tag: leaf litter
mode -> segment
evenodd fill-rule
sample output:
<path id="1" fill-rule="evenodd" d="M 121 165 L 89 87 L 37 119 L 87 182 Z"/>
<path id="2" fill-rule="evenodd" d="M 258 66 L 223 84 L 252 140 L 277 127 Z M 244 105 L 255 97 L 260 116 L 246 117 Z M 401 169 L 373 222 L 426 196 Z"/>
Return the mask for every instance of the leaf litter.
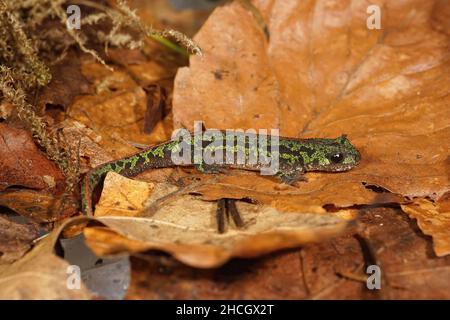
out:
<path id="1" fill-rule="evenodd" d="M 337 174 L 307 173 L 308 181 L 292 186 L 280 186 L 278 182 L 250 173 L 233 172 L 212 176 L 198 175 L 188 170 L 167 169 L 144 173 L 137 178 L 149 181 L 140 187 L 148 190 L 130 202 L 126 187 L 136 183 L 128 178 L 117 196 L 117 182 L 107 182 L 96 215 L 106 227 L 89 227 L 84 230 L 88 243 L 95 252 L 106 255 L 132 253 L 155 249 L 166 251 L 188 265 L 204 268 L 217 267 L 232 257 L 250 257 L 314 241 L 322 241 L 343 232 L 356 211 L 355 206 L 400 203 L 404 211 L 417 220 L 422 231 L 433 236 L 435 253 L 440 256 L 448 254 L 447 208 L 442 202 L 450 188 L 448 155 L 449 123 L 449 34 L 446 26 L 449 7 L 445 2 L 409 0 L 398 3 L 381 1 L 384 10 L 382 30 L 368 30 L 365 25 L 367 2 L 342 3 L 290 4 L 283 1 L 252 1 L 264 20 L 267 31 L 248 9 L 238 1 L 216 8 L 195 38 L 205 52 L 202 58 L 191 57 L 190 66 L 179 69 L 174 86 L 172 112 L 157 124 L 151 135 L 142 133 L 148 97 L 142 88 L 165 77 L 164 68 L 157 67 L 154 60 L 143 64 L 140 57 L 131 65 L 111 71 L 91 61 L 82 62 L 83 75 L 93 83 L 98 92 L 80 97 L 69 107 L 70 124 L 76 128 L 89 126 L 97 137 L 83 129 L 82 138 L 90 141 L 85 155 L 84 171 L 100 163 L 132 153 L 139 147 L 167 140 L 173 127 L 191 127 L 194 120 L 204 120 L 207 128 L 279 128 L 282 135 L 297 137 L 335 137 L 345 132 L 362 153 L 362 163 L 350 172 Z M 223 197 L 255 200 L 257 204 L 237 203 L 248 226 L 243 232 L 231 229 L 224 235 L 216 234 L 214 222 L 215 200 Z M 23 259 L 35 259 L 40 244 Z M 328 206 L 340 209 L 337 213 L 327 212 Z M 117 206 L 113 201 L 124 194 Z M 12 295 L 19 293 L 6 286 Z M 383 196 L 372 191 L 383 190 Z"/>

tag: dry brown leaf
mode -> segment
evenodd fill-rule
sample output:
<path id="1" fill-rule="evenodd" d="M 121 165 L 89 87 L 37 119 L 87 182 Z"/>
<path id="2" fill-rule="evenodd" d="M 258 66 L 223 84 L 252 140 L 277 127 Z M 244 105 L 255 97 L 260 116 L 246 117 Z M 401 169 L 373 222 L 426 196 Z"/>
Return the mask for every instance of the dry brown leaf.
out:
<path id="1" fill-rule="evenodd" d="M 447 204 L 438 202 L 436 203 L 430 201 L 426 199 L 416 199 L 413 203 L 401 205 L 402 209 L 406 213 L 411 217 L 417 219 L 418 226 L 419 226 L 423 233 L 433 237 L 433 248 L 437 256 L 441 257 L 450 254 L 450 211 L 448 207 L 448 200 Z"/>
<path id="2" fill-rule="evenodd" d="M 382 281 L 381 290 L 367 290 L 366 285 L 367 275 L 364 271 L 367 257 L 361 249 L 361 244 L 357 237 L 347 234 L 324 242 L 306 245 L 300 250 L 287 250 L 249 261 L 235 260 L 218 269 L 208 270 L 190 268 L 163 255 L 152 255 L 132 257 L 132 282 L 127 294 L 127 299 L 243 299 L 361 299 L 365 300 L 406 299 L 450 299 L 450 282 L 445 280 L 450 278 L 450 256 L 439 258 L 430 253 L 431 244 L 428 238 L 421 235 L 417 227 L 400 209 L 382 207 L 365 210 L 358 224 L 358 234 L 366 240 L 369 247 L 382 271 Z"/>
<path id="3" fill-rule="evenodd" d="M 100 201 L 95 213 L 96 219 L 112 229 L 107 231 L 102 227 L 85 228 L 86 242 L 98 255 L 120 254 L 127 252 L 135 253 L 151 249 L 163 250 L 173 255 L 182 262 L 194 267 L 207 268 L 220 266 L 233 257 L 254 257 L 281 249 L 295 247 L 305 243 L 323 240 L 340 233 L 347 227 L 347 221 L 337 216 L 293 212 L 281 213 L 269 206 L 238 203 L 238 208 L 246 224 L 246 228 L 241 231 L 230 227 L 226 234 L 218 234 L 215 219 L 216 203 L 203 201 L 189 195 L 184 195 L 174 186 L 162 183 L 156 185 L 154 189 L 146 183 L 134 181 L 113 173 L 108 173 Z M 144 202 L 152 210 L 151 217 L 142 217 L 145 213 L 142 206 Z"/>
<path id="4" fill-rule="evenodd" d="M 90 299 L 92 296 L 82 283 L 80 289 L 69 289 L 67 286 L 68 275 L 67 271 L 68 263 L 54 254 L 54 247 L 64 225 L 60 227 L 52 231 L 52 233 L 42 240 L 28 253 L 21 259 L 10 265 L 0 266 L 0 299 Z"/>
<path id="5" fill-rule="evenodd" d="M 110 228 L 92 227 L 85 229 L 86 242 L 97 255 L 105 255 L 131 253 L 136 253 L 152 249 L 161 250 L 169 253 L 182 262 L 193 267 L 204 268 L 211 268 L 220 266 L 233 257 L 248 258 L 259 256 L 278 250 L 296 247 L 306 243 L 321 241 L 342 233 L 347 224 L 345 220 L 334 216 L 300 213 L 280 213 L 271 208 L 258 208 L 258 213 L 254 215 L 255 223 L 242 232 L 234 231 L 228 231 L 225 236 L 218 234 L 216 229 L 211 225 L 211 219 L 212 213 L 208 216 L 195 213 L 190 207 L 183 212 L 191 215 L 190 219 L 175 222 L 154 218 L 130 217 L 102 217 L 97 219 Z M 196 206 L 191 199 L 185 199 L 184 203 L 178 205 L 187 205 Z M 243 213 L 244 220 L 250 218 L 249 214 Z M 171 216 L 180 217 L 172 212 Z M 198 222 L 204 226 L 197 227 Z"/>

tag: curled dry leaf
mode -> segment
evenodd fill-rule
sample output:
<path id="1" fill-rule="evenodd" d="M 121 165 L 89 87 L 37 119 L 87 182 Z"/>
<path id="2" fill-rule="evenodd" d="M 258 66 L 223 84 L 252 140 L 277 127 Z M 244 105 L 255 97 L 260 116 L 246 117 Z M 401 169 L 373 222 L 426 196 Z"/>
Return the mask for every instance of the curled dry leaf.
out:
<path id="1" fill-rule="evenodd" d="M 322 240 L 341 233 L 349 223 L 344 219 L 333 215 L 322 215 L 292 212 L 282 213 L 269 206 L 238 203 L 238 208 L 246 225 L 245 229 L 239 230 L 230 227 L 226 234 L 218 234 L 215 216 L 217 206 L 216 202 L 207 202 L 185 194 L 172 185 L 160 183 L 153 190 L 147 183 L 134 181 L 110 172 L 106 179 L 103 193 L 96 211 L 96 218 L 110 228 L 92 227 L 85 229 L 86 242 L 97 255 L 105 255 L 141 252 L 146 250 L 155 249 L 166 251 L 181 261 L 191 266 L 202 268 L 208 268 L 220 266 L 233 257 L 253 257 L 281 249 L 295 247 L 305 243 Z M 146 206 L 153 209 L 149 217 L 145 217 L 146 213 L 142 205 L 146 202 Z M 104 205 L 112 201 L 115 206 Z M 109 217 L 105 214 L 116 214 Z"/>
<path id="2" fill-rule="evenodd" d="M 280 128 L 280 135 L 296 137 L 335 137 L 345 133 L 361 152 L 363 160 L 358 167 L 346 173 L 332 174 L 307 174 L 309 182 L 274 193 L 276 186 L 253 176 L 224 176 L 209 183 L 200 184 L 198 190 L 207 200 L 222 197 L 250 197 L 281 209 L 286 208 L 307 209 L 320 213 L 327 204 L 338 208 L 352 205 L 396 202 L 405 203 L 404 197 L 429 197 L 436 200 L 450 190 L 449 172 L 450 140 L 450 34 L 448 30 L 449 4 L 445 1 L 377 1 L 382 13 L 381 29 L 368 29 L 367 22 L 368 1 L 264 1 L 254 0 L 253 4 L 263 18 L 263 25 L 247 7 L 236 1 L 216 9 L 195 38 L 204 51 L 203 57 L 191 57 L 189 67 L 180 68 L 175 81 L 173 109 L 175 127 L 191 128 L 195 120 L 203 120 L 207 128 L 249 128 L 262 129 Z M 437 232 L 445 229 L 441 224 L 431 232 Z"/>
<path id="3" fill-rule="evenodd" d="M 61 231 L 66 224 L 52 231 L 53 232 L 39 242 L 34 248 L 21 259 L 9 265 L 0 266 L 0 299 L 88 299 L 92 297 L 90 293 L 81 282 L 79 289 L 72 289 L 67 285 L 70 274 L 68 271 L 69 263 L 54 254 L 54 248 Z"/>
<path id="4" fill-rule="evenodd" d="M 417 219 L 418 227 L 426 234 L 433 237 L 433 248 L 437 256 L 444 256 L 450 254 L 450 201 L 435 203 L 426 199 L 418 199 L 409 204 L 405 204 L 401 206 L 403 211 L 404 211 L 411 217 Z"/>

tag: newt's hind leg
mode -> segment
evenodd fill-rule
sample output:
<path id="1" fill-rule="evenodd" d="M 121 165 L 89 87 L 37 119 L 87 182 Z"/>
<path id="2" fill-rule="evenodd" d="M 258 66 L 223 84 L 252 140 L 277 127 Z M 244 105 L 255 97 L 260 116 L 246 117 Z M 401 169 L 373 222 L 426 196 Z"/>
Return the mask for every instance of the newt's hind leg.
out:
<path id="1" fill-rule="evenodd" d="M 235 199 L 223 198 L 218 201 L 218 205 L 216 215 L 218 230 L 219 233 L 224 233 L 226 228 L 226 223 L 229 219 L 230 215 L 237 228 L 243 228 L 245 225 L 237 208 L 235 203 Z"/>

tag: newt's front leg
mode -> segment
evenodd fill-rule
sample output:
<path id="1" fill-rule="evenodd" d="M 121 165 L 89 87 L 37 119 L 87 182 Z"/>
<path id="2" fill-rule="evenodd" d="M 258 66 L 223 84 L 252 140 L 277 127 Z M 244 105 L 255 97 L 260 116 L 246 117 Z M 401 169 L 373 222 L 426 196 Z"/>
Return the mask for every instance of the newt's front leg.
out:
<path id="1" fill-rule="evenodd" d="M 307 181 L 307 179 L 304 175 L 305 171 L 300 167 L 296 168 L 284 168 L 282 167 L 278 173 L 277 174 L 277 175 L 283 183 L 291 185 L 299 181 Z"/>

